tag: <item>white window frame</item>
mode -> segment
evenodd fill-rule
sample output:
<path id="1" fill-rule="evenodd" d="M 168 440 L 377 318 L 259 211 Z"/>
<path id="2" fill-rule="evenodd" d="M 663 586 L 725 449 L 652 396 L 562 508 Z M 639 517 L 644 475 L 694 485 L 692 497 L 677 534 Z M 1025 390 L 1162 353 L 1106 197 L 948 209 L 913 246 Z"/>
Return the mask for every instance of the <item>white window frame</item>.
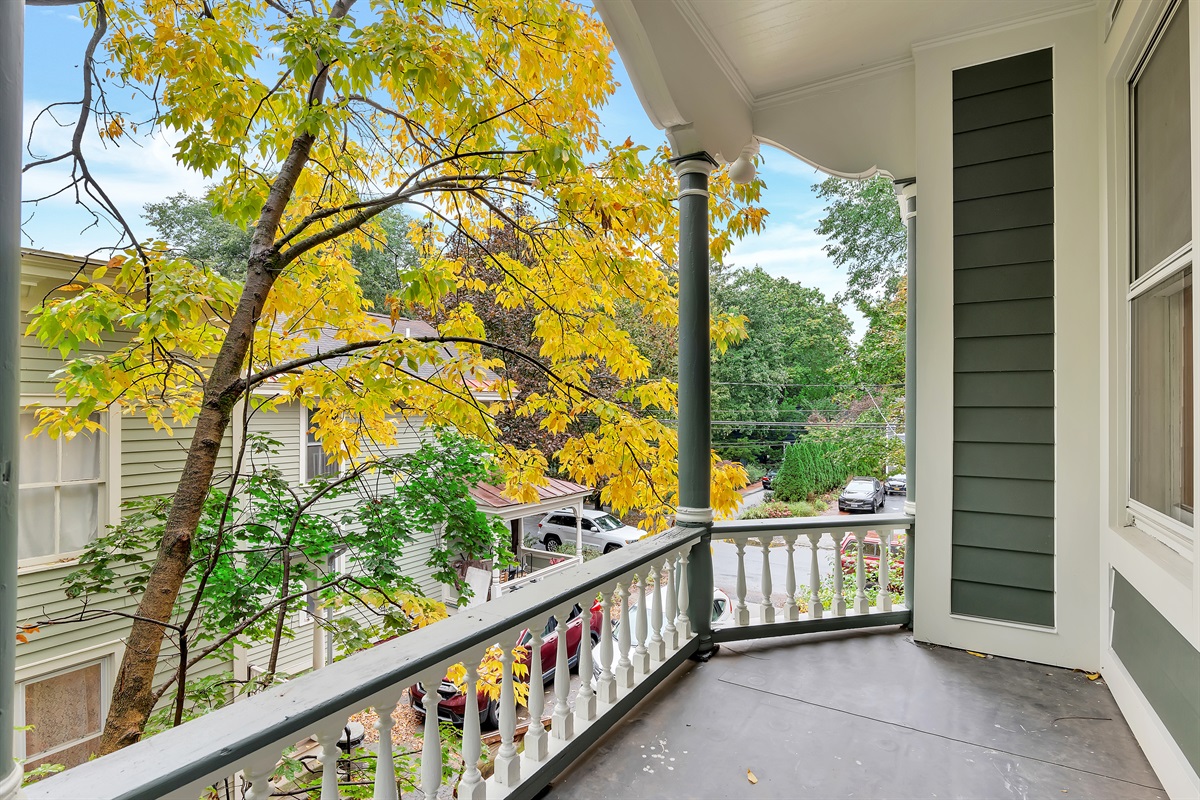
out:
<path id="1" fill-rule="evenodd" d="M 111 700 L 114 664 L 117 653 L 111 652 L 90 655 L 68 663 L 56 660 L 56 666 L 16 681 L 14 689 L 14 712 L 15 726 L 19 728 L 26 725 L 26 698 L 25 691 L 27 685 L 91 666 L 95 664 L 100 664 L 100 718 L 102 731 L 108 713 Z M 76 739 L 53 748 L 45 753 L 35 755 L 34 758 L 47 758 L 95 737 L 88 736 Z M 31 757 L 27 754 L 25 732 L 21 731 L 14 741 L 14 757 L 23 761 Z"/>
<path id="2" fill-rule="evenodd" d="M 116 408 L 99 412 L 104 427 L 101 458 L 102 474 L 99 479 L 87 479 L 78 481 L 26 483 L 20 480 L 18 489 L 56 487 L 64 485 L 95 483 L 102 487 L 103 498 L 98 507 L 98 535 L 103 535 L 107 526 L 117 524 L 120 518 L 121 490 L 121 415 Z M 59 533 L 57 526 L 54 533 L 56 538 L 55 553 L 18 560 L 18 569 L 21 574 L 42 569 L 55 568 L 77 560 L 83 550 L 59 551 L 57 544 Z M 64 405 L 62 399 L 51 396 L 21 396 L 21 414 L 35 412 L 38 407 L 60 407 Z M 62 439 L 51 440 L 58 448 L 58 463 L 61 470 L 61 457 Z M 56 491 L 56 507 L 58 502 Z"/>
<path id="3" fill-rule="evenodd" d="M 1136 299 L 1148 295 L 1188 269 L 1192 269 L 1193 288 L 1199 276 L 1194 258 L 1195 226 L 1193 222 L 1192 239 L 1140 276 L 1136 276 L 1136 197 L 1134 105 L 1132 101 L 1134 86 L 1177 12 L 1188 0 L 1163 3 L 1120 88 L 1119 107 L 1123 112 L 1119 115 L 1125 140 L 1123 167 L 1126 190 L 1125 213 L 1120 218 L 1125 230 L 1123 256 L 1124 307 L 1122 336 L 1125 359 L 1123 374 L 1125 398 L 1123 421 L 1125 451 L 1123 460 L 1125 509 L 1131 525 L 1190 561 L 1194 559 L 1196 537 L 1194 515 L 1191 524 L 1183 522 L 1132 498 L 1133 468 L 1132 402 L 1134 361 L 1133 342 L 1133 304 Z M 1193 300 L 1192 314 L 1193 358 L 1193 420 L 1197 420 L 1196 369 L 1198 336 L 1196 304 Z M 1200 164 L 1194 144 L 1196 109 L 1190 111 L 1193 122 L 1193 171 Z M 1189 32 L 1189 64 L 1194 65 L 1198 57 Z M 1193 498 L 1197 498 L 1196 459 L 1193 455 Z M 1189 67 L 1189 82 L 1193 81 L 1195 68 Z M 1193 209 L 1198 199 L 1193 191 Z M 1189 8 L 1190 15 L 1200 10 Z M 1196 21 L 1189 19 L 1189 25 L 1194 26 Z"/>

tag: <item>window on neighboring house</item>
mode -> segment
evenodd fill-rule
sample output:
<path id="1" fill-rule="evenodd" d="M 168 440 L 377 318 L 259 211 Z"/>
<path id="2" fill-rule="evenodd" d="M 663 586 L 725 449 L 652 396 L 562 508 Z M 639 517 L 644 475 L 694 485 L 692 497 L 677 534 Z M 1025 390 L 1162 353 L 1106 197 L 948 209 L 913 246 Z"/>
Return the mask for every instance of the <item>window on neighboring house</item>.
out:
<path id="1" fill-rule="evenodd" d="M 107 437 L 101 432 L 81 432 L 69 440 L 64 437 L 52 439 L 47 435 L 29 436 L 37 423 L 34 412 L 23 412 L 20 416 L 21 431 L 18 544 L 19 558 L 24 561 L 35 560 L 49 561 L 78 552 L 95 539 L 108 521 L 106 489 Z"/>
<path id="2" fill-rule="evenodd" d="M 1186 545 L 1193 539 L 1194 491 L 1193 442 L 1193 308 L 1192 295 L 1191 156 L 1188 4 L 1182 1 L 1169 11 L 1130 83 L 1132 181 L 1132 260 L 1128 295 L 1130 343 L 1129 508 L 1138 524 L 1171 543 Z"/>
<path id="3" fill-rule="evenodd" d="M 104 689 L 107 665 L 103 659 L 62 670 L 18 684 L 16 698 L 22 725 L 31 727 L 23 733 L 22 745 L 25 770 L 30 770 L 42 763 L 52 763 L 72 767 L 84 763 L 95 751 L 104 722 L 106 698 Z"/>
<path id="4" fill-rule="evenodd" d="M 324 475 L 337 475 L 340 469 L 339 459 L 335 458 L 330 458 L 324 451 L 321 443 L 316 439 L 312 422 L 312 418 L 316 411 L 316 408 L 306 411 L 306 444 L 305 448 L 306 468 L 306 477 L 310 479 Z"/>

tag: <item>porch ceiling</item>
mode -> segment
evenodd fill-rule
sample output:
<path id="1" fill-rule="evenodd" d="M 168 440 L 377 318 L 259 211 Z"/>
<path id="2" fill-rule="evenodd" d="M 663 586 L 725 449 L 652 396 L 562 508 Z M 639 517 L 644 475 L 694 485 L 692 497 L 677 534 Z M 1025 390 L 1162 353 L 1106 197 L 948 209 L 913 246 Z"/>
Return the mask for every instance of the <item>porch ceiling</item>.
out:
<path id="1" fill-rule="evenodd" d="M 677 153 L 702 150 L 732 162 L 757 140 L 772 143 L 828 171 L 848 175 L 867 174 L 880 167 L 899 177 L 911 176 L 914 164 L 915 91 L 912 58 L 913 46 L 1094 5 L 1076 0 L 1015 0 L 988 3 L 975 0 L 736 0 L 596 0 L 596 7 L 605 22 L 650 119 L 668 135 Z"/>

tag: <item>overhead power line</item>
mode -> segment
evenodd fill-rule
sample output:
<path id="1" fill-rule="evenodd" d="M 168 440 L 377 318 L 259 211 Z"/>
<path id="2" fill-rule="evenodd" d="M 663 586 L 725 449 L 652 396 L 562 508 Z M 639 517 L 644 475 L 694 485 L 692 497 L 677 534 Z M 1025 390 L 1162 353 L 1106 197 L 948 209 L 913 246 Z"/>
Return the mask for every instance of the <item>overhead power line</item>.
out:
<path id="1" fill-rule="evenodd" d="M 885 388 L 904 388 L 905 384 L 826 384 L 820 383 L 804 384 L 756 382 L 727 382 L 715 381 L 710 385 L 717 386 L 746 386 L 776 388 L 860 388 L 864 389 Z"/>

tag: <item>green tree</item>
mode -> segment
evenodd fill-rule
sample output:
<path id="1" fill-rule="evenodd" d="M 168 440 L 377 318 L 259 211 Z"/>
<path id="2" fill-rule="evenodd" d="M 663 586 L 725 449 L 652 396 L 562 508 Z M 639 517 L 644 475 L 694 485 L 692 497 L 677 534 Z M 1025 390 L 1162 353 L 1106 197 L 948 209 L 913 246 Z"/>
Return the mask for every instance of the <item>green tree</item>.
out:
<path id="1" fill-rule="evenodd" d="M 869 324 L 863 339 L 833 372 L 834 382 L 845 385 L 836 398 L 841 412 L 817 416 L 823 426 L 813 428 L 813 438 L 836 446 L 845 463 L 854 465 L 854 472 L 879 476 L 904 469 L 904 443 L 896 434 L 903 429 L 907 290 L 904 272 L 907 240 L 892 182 L 880 174 L 868 180 L 853 181 L 830 176 L 815 187 L 817 197 L 826 201 L 826 210 L 815 231 L 829 240 L 825 248 L 836 265 L 847 270 L 848 287 L 841 299 L 853 301 Z"/>
<path id="2" fill-rule="evenodd" d="M 250 251 L 253 230 L 240 227 L 224 217 L 211 199 L 195 197 L 186 193 L 177 193 L 160 202 L 145 204 L 142 215 L 158 237 L 170 243 L 177 254 L 188 262 L 204 266 L 229 279 L 243 281 Z M 417 250 L 408 234 L 411 221 L 400 209 L 390 208 L 376 218 L 382 234 L 374 235 L 368 246 L 354 244 L 351 249 L 351 263 L 358 274 L 358 283 L 364 299 L 370 302 L 373 309 L 386 311 L 389 297 L 394 297 L 402 287 L 401 275 L 415 271 L 419 265 Z"/>
<path id="3" fill-rule="evenodd" d="M 832 176 L 813 187 L 817 198 L 825 201 L 825 212 L 815 231 L 828 241 L 824 248 L 836 266 L 847 268 L 848 287 L 841 299 L 851 299 L 860 309 L 886 301 L 895 291 L 904 270 L 907 240 L 892 182 L 883 174 L 864 180 L 851 180 Z"/>
<path id="4" fill-rule="evenodd" d="M 761 458 L 770 451 L 769 443 L 799 432 L 783 425 L 803 423 L 813 409 L 830 409 L 837 390 L 831 387 L 830 371 L 843 362 L 851 351 L 849 320 L 837 304 L 826 299 L 820 291 L 783 278 L 770 276 L 759 267 L 748 269 L 720 267 L 714 271 L 711 287 L 714 308 L 721 312 L 746 316 L 748 338 L 713 357 L 713 393 L 714 439 L 718 452 L 734 460 Z M 778 424 L 774 427 L 764 424 L 723 425 L 728 419 Z"/>

